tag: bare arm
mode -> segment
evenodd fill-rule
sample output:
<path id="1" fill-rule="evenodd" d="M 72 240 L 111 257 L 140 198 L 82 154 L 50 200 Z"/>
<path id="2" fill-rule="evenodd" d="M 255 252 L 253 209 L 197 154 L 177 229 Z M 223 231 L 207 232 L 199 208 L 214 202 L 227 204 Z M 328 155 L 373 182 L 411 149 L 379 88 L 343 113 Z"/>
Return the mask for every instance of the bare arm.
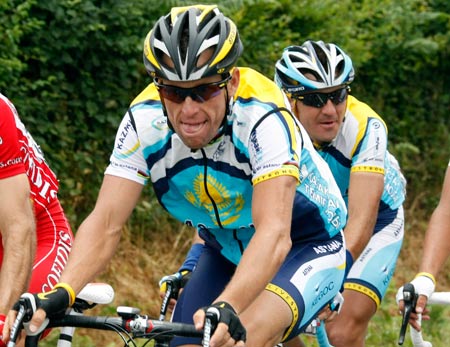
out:
<path id="1" fill-rule="evenodd" d="M 27 290 L 35 254 L 36 240 L 35 219 L 30 198 L 30 188 L 27 176 L 24 174 L 19 175 L 0 180 L 0 227 L 4 252 L 0 276 L 0 313 L 7 314 L 12 305 L 17 301 L 21 294 Z"/>
<path id="2" fill-rule="evenodd" d="M 255 186 L 252 201 L 252 216 L 256 231 L 244 253 L 242 258 L 232 279 L 222 294 L 215 301 L 224 301 L 231 304 L 238 314 L 245 310 L 258 295 L 263 291 L 265 287 L 274 276 L 283 262 L 291 247 L 290 233 L 294 195 L 297 182 L 295 178 L 290 176 L 282 176 L 259 183 Z"/>
<path id="3" fill-rule="evenodd" d="M 419 268 L 419 272 L 427 272 L 436 277 L 450 254 L 450 171 L 450 167 L 448 167 L 445 176 L 440 200 L 430 219 L 425 237 L 424 248 L 421 264 Z"/>
<path id="4" fill-rule="evenodd" d="M 378 214 L 380 200 L 384 187 L 384 176 L 378 173 L 358 172 L 353 172 L 350 176 L 350 182 L 348 196 L 348 221 L 344 231 L 346 242 L 346 246 L 352 255 L 355 260 L 361 253 L 371 238 Z"/>
<path id="5" fill-rule="evenodd" d="M 60 278 L 60 282 L 68 283 L 74 290 L 77 293 L 88 283 L 92 281 L 98 274 L 104 270 L 114 254 L 120 239 L 122 228 L 136 205 L 142 190 L 143 186 L 135 182 L 125 179 L 109 175 L 105 175 L 94 210 L 91 213 L 80 226 L 76 234 L 75 240 L 65 269 Z"/>
<path id="6" fill-rule="evenodd" d="M 427 313 L 424 310 L 427 303 L 427 296 L 434 290 L 435 286 L 434 279 L 427 275 L 427 272 L 436 278 L 450 254 L 450 244 L 448 241 L 450 237 L 450 166 L 448 166 L 445 176 L 440 200 L 431 217 L 428 226 L 425 236 L 424 246 L 424 250 L 419 268 L 419 273 L 422 276 L 418 276 L 412 281 L 417 291 L 421 294 L 417 300 L 416 313 Z M 416 330 L 420 330 L 420 325 L 416 322 L 417 317 L 415 313 L 412 313 L 409 322 Z M 404 305 L 403 296 L 399 296 L 403 287 L 401 287 L 397 294 L 400 311 L 404 311 Z"/>

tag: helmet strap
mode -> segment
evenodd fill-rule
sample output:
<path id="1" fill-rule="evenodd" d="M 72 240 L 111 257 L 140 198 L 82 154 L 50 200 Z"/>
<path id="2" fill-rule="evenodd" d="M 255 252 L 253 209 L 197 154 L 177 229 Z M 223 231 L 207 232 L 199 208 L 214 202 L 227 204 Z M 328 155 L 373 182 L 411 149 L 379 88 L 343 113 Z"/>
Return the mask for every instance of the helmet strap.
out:
<path id="1" fill-rule="evenodd" d="M 163 98 L 160 98 L 161 104 L 162 106 L 163 114 L 165 117 L 166 118 L 169 129 L 175 132 L 173 125 L 172 125 L 168 116 L 168 115 Z"/>
<path id="2" fill-rule="evenodd" d="M 210 144 L 214 142 L 223 135 L 225 134 L 228 128 L 228 117 L 231 113 L 231 106 L 233 101 L 231 97 L 231 99 L 229 99 L 228 89 L 226 87 L 225 90 L 225 99 L 226 107 L 223 119 L 219 128 L 217 134 L 210 142 Z"/>

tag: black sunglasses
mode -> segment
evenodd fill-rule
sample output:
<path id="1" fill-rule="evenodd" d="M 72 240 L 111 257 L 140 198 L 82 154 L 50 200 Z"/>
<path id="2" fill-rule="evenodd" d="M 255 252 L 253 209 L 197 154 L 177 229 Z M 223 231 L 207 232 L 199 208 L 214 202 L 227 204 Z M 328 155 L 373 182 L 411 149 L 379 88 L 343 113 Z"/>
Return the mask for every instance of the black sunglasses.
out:
<path id="1" fill-rule="evenodd" d="M 231 74 L 221 81 L 204 84 L 194 87 L 188 88 L 184 88 L 171 85 L 162 84 L 157 81 L 157 79 L 154 80 L 155 85 L 159 93 L 161 98 L 167 99 L 178 104 L 182 103 L 189 95 L 194 101 L 202 103 L 205 102 L 218 95 L 222 89 L 226 86 L 228 82 L 231 78 Z"/>
<path id="2" fill-rule="evenodd" d="M 349 87 L 345 87 L 329 93 L 313 93 L 296 96 L 297 95 L 292 95 L 292 97 L 301 101 L 304 105 L 313 107 L 317 108 L 321 108 L 325 106 L 328 100 L 331 100 L 334 105 L 337 105 L 345 101 L 349 91 Z"/>

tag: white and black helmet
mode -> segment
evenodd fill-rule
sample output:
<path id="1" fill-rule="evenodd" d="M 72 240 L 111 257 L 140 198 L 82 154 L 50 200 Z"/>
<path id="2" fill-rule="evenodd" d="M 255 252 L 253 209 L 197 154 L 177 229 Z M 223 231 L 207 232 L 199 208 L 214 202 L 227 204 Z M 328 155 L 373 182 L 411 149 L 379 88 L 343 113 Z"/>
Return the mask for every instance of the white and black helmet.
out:
<path id="1" fill-rule="evenodd" d="M 290 46 L 284 49 L 282 56 L 276 63 L 275 68 L 275 82 L 287 93 L 293 95 L 301 95 L 330 87 L 350 85 L 354 78 L 354 70 L 351 58 L 341 49 L 336 45 L 332 43 L 325 43 L 322 41 L 314 41 L 308 40 L 300 46 Z"/>
<path id="2" fill-rule="evenodd" d="M 169 14 L 160 18 L 156 23 L 145 39 L 143 57 L 146 69 L 153 78 L 158 77 L 174 81 L 192 81 L 217 74 L 221 75 L 228 73 L 235 64 L 238 58 L 242 54 L 243 48 L 236 26 L 231 20 L 223 15 L 216 5 L 194 5 L 182 7 L 174 7 Z M 198 60 L 201 54 L 210 48 L 212 55 L 200 66 Z"/>

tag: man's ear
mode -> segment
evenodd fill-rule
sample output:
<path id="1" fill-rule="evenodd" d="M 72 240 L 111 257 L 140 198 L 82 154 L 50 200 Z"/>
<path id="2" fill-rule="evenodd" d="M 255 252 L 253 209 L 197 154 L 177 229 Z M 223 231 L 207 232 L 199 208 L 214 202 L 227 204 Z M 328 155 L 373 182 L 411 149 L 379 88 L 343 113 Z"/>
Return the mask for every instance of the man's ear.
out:
<path id="1" fill-rule="evenodd" d="M 291 97 L 287 98 L 289 99 L 290 104 L 293 115 L 299 120 L 300 120 L 300 112 L 298 106 L 297 108 L 297 104 L 298 100 Z"/>
<path id="2" fill-rule="evenodd" d="M 239 68 L 235 67 L 232 71 L 231 73 L 232 77 L 229 83 L 228 84 L 228 91 L 229 95 L 234 96 L 238 88 L 240 80 L 240 73 Z"/>

